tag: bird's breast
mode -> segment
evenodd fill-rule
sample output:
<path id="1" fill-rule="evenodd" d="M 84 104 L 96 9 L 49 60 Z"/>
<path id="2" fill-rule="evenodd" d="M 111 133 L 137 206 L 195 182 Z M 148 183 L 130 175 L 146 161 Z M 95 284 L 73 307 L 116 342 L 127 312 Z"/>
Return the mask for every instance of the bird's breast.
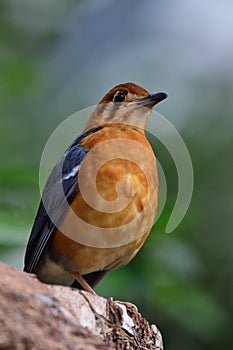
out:
<path id="1" fill-rule="evenodd" d="M 90 150 L 82 163 L 78 174 L 79 178 L 77 193 L 63 222 L 54 236 L 52 243 L 52 249 L 58 257 L 65 255 L 79 273 L 84 274 L 101 270 L 109 270 L 128 263 L 136 254 L 143 244 L 154 222 L 156 212 L 158 196 L 158 183 L 155 156 L 144 134 L 127 126 L 116 125 L 115 127 L 108 126 L 85 138 L 82 142 L 83 147 Z"/>

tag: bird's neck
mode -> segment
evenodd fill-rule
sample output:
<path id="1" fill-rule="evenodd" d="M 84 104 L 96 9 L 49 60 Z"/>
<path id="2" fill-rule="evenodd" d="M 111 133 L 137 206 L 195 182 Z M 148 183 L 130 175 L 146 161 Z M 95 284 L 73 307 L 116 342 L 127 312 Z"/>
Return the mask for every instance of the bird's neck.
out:
<path id="1" fill-rule="evenodd" d="M 125 108 L 119 109 L 114 110 L 113 105 L 104 103 L 106 104 L 99 104 L 95 109 L 90 116 L 85 128 L 84 131 L 90 130 L 100 126 L 107 125 L 118 124 L 122 124 L 131 125 L 133 129 L 138 129 L 139 131 L 144 133 L 147 125 L 150 114 L 150 109 L 146 107 L 135 109 L 129 109 Z"/>

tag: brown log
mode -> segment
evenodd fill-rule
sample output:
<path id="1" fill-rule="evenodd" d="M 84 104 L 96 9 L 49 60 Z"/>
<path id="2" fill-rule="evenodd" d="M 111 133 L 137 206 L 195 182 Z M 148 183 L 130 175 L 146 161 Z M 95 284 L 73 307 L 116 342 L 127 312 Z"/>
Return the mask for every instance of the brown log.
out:
<path id="1" fill-rule="evenodd" d="M 33 275 L 27 274 L 1 262 L 0 265 L 0 349 L 29 349 L 68 349 L 72 350 L 119 349 L 154 349 L 159 350 L 163 349 L 161 334 L 155 325 L 150 325 L 141 315 L 133 304 L 108 299 L 85 292 L 67 287 L 43 284 Z"/>

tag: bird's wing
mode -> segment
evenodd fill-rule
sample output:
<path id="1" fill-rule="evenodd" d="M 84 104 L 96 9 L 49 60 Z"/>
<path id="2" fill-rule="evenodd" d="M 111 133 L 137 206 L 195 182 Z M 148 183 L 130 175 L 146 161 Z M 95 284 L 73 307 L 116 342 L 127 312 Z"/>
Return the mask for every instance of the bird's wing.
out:
<path id="1" fill-rule="evenodd" d="M 58 161 L 52 171 L 48 179 L 44 189 L 39 207 L 26 249 L 24 271 L 33 273 L 35 272 L 48 245 L 53 236 L 54 233 L 66 214 L 68 208 L 67 203 L 71 203 L 77 191 L 78 177 L 77 172 L 81 163 L 88 151 L 79 142 L 94 131 L 84 133 L 78 137 Z"/>

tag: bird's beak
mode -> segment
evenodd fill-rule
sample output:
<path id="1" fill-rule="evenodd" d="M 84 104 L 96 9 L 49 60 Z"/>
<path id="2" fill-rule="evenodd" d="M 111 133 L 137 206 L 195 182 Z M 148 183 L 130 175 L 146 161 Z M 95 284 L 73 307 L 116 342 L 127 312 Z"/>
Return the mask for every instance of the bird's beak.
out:
<path id="1" fill-rule="evenodd" d="M 169 96 L 165 93 L 163 92 L 159 92 L 157 93 L 151 94 L 145 97 L 141 98 L 137 100 L 137 104 L 142 106 L 143 105 L 147 107 L 151 108 L 160 102 L 168 97 Z"/>

